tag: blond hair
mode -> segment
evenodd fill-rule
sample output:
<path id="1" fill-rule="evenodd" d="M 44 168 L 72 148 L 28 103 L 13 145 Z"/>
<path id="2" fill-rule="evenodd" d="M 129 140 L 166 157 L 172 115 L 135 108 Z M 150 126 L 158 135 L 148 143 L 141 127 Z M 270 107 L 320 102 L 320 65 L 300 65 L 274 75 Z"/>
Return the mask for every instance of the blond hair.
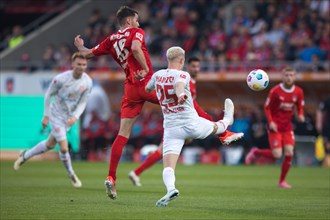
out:
<path id="1" fill-rule="evenodd" d="M 79 52 L 76 52 L 72 55 L 71 59 L 73 62 L 76 58 L 87 59 L 83 54 Z"/>
<path id="2" fill-rule="evenodd" d="M 175 46 L 176 47 L 172 47 L 168 49 L 166 53 L 166 58 L 167 56 L 168 61 L 172 61 L 179 57 L 185 57 L 185 52 L 181 47 Z"/>
<path id="3" fill-rule="evenodd" d="M 283 74 L 287 72 L 294 72 L 295 73 L 296 72 L 294 68 L 292 67 L 285 67 L 282 71 Z"/>

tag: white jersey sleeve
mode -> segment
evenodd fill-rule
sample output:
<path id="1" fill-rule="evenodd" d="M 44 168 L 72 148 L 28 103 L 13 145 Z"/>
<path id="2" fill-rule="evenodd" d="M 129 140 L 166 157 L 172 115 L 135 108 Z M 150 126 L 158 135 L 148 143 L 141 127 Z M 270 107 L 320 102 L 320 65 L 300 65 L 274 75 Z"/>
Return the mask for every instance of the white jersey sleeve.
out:
<path id="1" fill-rule="evenodd" d="M 191 78 L 189 73 L 184 71 L 180 71 L 180 72 L 176 78 L 175 76 L 174 84 L 175 84 L 179 82 L 183 82 L 185 85 L 189 84 L 190 78 Z"/>
<path id="2" fill-rule="evenodd" d="M 55 76 L 46 92 L 44 100 L 44 116 L 49 116 L 50 110 L 50 100 L 53 95 L 57 94 L 57 92 L 61 89 L 62 85 L 62 81 L 61 83 L 60 78 L 58 74 L 57 76 Z"/>

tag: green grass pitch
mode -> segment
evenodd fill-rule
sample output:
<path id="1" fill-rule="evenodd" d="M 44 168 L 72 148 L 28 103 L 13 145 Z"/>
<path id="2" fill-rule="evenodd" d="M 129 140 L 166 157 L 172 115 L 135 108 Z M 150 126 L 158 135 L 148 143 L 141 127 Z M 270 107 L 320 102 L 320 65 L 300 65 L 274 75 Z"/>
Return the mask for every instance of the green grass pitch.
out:
<path id="1" fill-rule="evenodd" d="M 0 219 L 31 219 L 35 220 L 42 219 L 194 219 L 256 219 L 288 219 L 305 220 L 330 219 L 330 180 L 329 169 L 317 167 L 292 167 L 287 179 L 293 186 L 291 190 L 277 188 L 276 185 L 280 170 L 280 166 L 222 166 L 202 165 L 188 166 L 178 165 L 176 172 L 176 186 L 180 191 L 180 197 L 173 201 L 166 207 L 155 207 L 155 202 L 165 194 L 165 188 L 162 181 L 162 165 L 158 164 L 147 171 L 141 177 L 143 187 L 134 187 L 127 177 L 128 172 L 138 164 L 123 163 L 119 165 L 118 170 L 117 190 L 118 196 L 117 200 L 111 200 L 106 197 L 103 181 L 107 175 L 108 163 L 96 163 L 74 162 L 73 165 L 77 174 L 83 183 L 83 187 L 79 189 L 73 188 L 60 161 L 38 162 L 28 162 L 16 173 L 12 168 L 13 162 L 1 161 L 1 209 Z"/>

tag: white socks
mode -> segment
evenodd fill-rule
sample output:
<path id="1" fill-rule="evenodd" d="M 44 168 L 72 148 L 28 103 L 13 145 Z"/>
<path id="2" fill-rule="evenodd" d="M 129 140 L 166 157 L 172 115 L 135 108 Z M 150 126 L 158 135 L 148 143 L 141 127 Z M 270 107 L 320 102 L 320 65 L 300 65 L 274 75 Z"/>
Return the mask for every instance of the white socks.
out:
<path id="1" fill-rule="evenodd" d="M 175 176 L 174 171 L 171 167 L 167 167 L 163 169 L 163 180 L 168 192 L 175 189 Z"/>
<path id="2" fill-rule="evenodd" d="M 59 150 L 59 155 L 60 159 L 65 167 L 70 177 L 71 176 L 74 174 L 74 173 L 71 162 L 71 158 L 69 152 L 63 153 L 60 151 Z"/>
<path id="3" fill-rule="evenodd" d="M 227 128 L 229 124 L 229 119 L 224 117 L 223 119 L 216 122 L 215 122 L 218 127 L 218 128 L 215 134 L 220 134 L 224 132 L 226 129 L 227 131 Z"/>
<path id="4" fill-rule="evenodd" d="M 45 152 L 49 150 L 46 145 L 46 141 L 41 141 L 43 142 L 40 142 L 32 148 L 26 151 L 23 156 L 24 156 L 24 159 L 28 160 L 30 158 L 36 155 L 38 155 Z"/>

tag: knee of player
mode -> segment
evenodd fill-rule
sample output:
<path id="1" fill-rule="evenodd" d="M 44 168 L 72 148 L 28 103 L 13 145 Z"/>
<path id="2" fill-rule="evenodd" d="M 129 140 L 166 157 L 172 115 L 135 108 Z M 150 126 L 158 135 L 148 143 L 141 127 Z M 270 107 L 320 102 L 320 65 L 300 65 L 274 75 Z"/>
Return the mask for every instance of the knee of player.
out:
<path id="1" fill-rule="evenodd" d="M 274 158 L 276 159 L 280 159 L 282 156 L 282 151 L 280 150 L 274 150 L 273 153 Z"/>

